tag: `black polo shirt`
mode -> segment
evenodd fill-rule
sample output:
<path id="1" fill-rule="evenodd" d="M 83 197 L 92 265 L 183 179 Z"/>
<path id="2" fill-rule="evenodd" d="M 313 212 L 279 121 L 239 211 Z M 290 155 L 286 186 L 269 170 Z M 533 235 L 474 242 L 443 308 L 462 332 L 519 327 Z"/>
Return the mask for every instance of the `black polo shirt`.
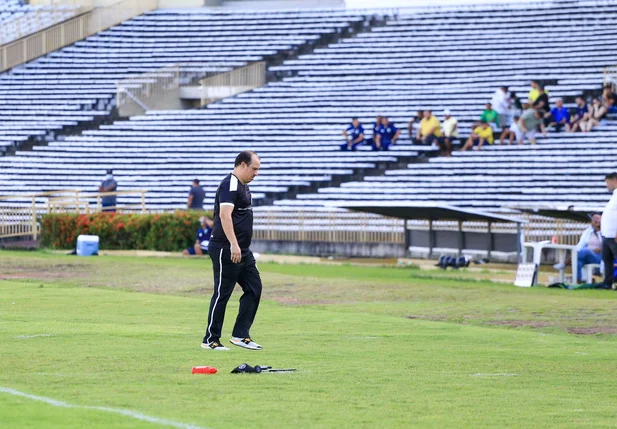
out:
<path id="1" fill-rule="evenodd" d="M 223 205 L 233 205 L 232 219 L 234 230 L 239 246 L 242 250 L 248 250 L 252 241 L 253 225 L 252 198 L 248 185 L 244 184 L 231 172 L 220 184 L 216 192 L 214 208 L 214 223 L 209 249 L 226 249 L 230 248 L 230 244 L 224 232 L 220 217 L 220 207 Z"/>

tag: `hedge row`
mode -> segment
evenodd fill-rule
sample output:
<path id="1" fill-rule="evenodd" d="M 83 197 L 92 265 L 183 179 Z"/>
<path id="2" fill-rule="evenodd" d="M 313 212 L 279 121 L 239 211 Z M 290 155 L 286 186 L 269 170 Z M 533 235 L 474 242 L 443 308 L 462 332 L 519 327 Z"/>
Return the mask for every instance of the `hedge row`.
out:
<path id="1" fill-rule="evenodd" d="M 77 237 L 82 234 L 100 236 L 99 248 L 111 250 L 143 250 L 178 251 L 193 245 L 199 224 L 199 218 L 204 212 L 179 212 L 164 214 L 120 214 L 103 212 L 91 214 L 44 214 L 40 220 L 41 230 L 40 244 L 44 247 L 56 249 L 72 249 L 76 247 Z"/>

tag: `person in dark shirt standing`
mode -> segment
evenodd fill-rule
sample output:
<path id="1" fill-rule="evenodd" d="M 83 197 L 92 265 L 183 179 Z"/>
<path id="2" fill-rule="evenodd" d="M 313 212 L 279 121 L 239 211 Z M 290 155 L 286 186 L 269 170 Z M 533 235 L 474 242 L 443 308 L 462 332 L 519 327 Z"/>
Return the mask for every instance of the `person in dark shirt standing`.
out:
<path id="1" fill-rule="evenodd" d="M 189 194 L 187 204 L 187 210 L 203 210 L 203 202 L 206 195 L 204 189 L 200 186 L 200 182 L 198 179 L 194 179 Z"/>
<path id="2" fill-rule="evenodd" d="M 220 339 L 226 306 L 236 284 L 240 285 L 243 291 L 240 301 L 239 312 L 232 333 L 231 343 L 237 346 L 253 350 L 262 350 L 261 346 L 252 340 L 249 333 L 260 302 L 262 284 L 253 254 L 250 250 L 253 228 L 252 198 L 248 185 L 258 174 L 260 166 L 260 159 L 254 151 L 243 151 L 236 157 L 233 171 L 222 180 L 216 192 L 214 208 L 214 224 L 209 246 L 209 254 L 213 262 L 214 282 L 214 292 L 211 300 L 206 331 L 201 347 L 205 349 L 218 350 L 230 350 L 221 344 Z"/>
<path id="3" fill-rule="evenodd" d="M 117 188 L 117 183 L 114 179 L 113 174 L 113 170 L 109 169 L 106 172 L 106 178 L 101 184 L 98 189 L 100 193 L 116 192 Z M 102 211 L 107 212 L 116 212 L 117 199 L 116 195 L 106 195 L 101 198 Z"/>

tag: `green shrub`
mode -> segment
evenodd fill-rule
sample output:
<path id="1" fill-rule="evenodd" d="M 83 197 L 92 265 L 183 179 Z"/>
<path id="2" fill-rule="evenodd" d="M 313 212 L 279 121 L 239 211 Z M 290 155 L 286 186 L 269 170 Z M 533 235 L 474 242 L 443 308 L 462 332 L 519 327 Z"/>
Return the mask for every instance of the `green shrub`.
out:
<path id="1" fill-rule="evenodd" d="M 70 249 L 75 248 L 78 236 L 83 234 L 100 236 L 100 248 L 110 250 L 144 250 L 179 251 L 192 245 L 199 225 L 199 218 L 205 212 L 191 212 L 179 211 L 174 213 L 158 214 L 120 214 L 103 212 L 91 214 L 78 214 L 68 213 L 43 215 L 40 220 L 41 228 L 40 243 L 42 247 L 57 249 Z"/>

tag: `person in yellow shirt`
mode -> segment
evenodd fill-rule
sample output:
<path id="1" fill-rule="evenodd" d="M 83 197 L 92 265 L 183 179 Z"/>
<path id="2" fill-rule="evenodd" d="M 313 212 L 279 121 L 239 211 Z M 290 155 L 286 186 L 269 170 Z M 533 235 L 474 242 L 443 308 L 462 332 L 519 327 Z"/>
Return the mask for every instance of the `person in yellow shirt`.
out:
<path id="1" fill-rule="evenodd" d="M 424 116 L 420 123 L 420 127 L 418 131 L 416 136 L 417 140 L 421 140 L 424 145 L 430 145 L 437 142 L 440 137 L 442 136 L 441 131 L 441 126 L 439 121 L 437 117 L 433 116 L 431 110 L 424 110 Z"/>
<path id="2" fill-rule="evenodd" d="M 530 84 L 532 89 L 529 91 L 528 98 L 530 104 L 534 104 L 537 99 L 540 95 L 540 93 L 539 89 L 541 85 L 540 84 L 537 80 L 532 80 Z M 544 94 L 545 92 L 548 96 L 548 90 L 544 89 Z"/>
<path id="3" fill-rule="evenodd" d="M 466 143 L 461 150 L 465 151 L 468 150 L 475 146 L 476 146 L 476 150 L 480 150 L 483 145 L 486 143 L 493 145 L 494 141 L 493 130 L 486 121 L 481 121 L 480 125 L 474 129 L 472 133 L 469 137 Z"/>

